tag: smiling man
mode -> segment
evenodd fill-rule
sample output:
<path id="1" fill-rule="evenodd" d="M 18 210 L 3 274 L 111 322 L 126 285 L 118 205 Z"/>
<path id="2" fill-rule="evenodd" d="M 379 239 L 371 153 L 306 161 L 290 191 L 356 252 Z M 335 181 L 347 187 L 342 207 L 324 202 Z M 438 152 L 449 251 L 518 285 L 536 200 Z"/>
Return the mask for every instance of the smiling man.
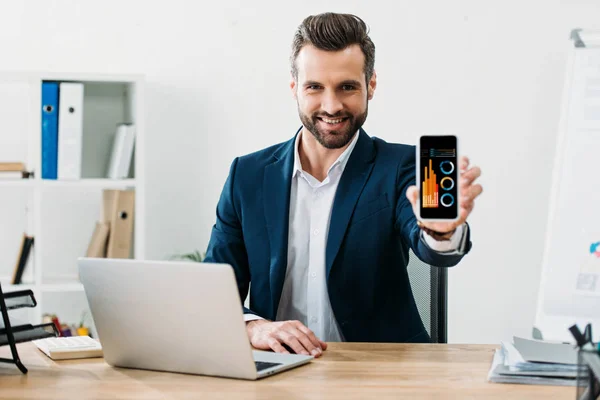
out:
<path id="1" fill-rule="evenodd" d="M 418 191 L 415 185 L 415 146 L 390 143 L 371 137 L 362 129 L 376 88 L 375 47 L 368 35 L 366 24 L 354 15 L 327 13 L 307 17 L 298 28 L 293 41 L 291 59 L 291 89 L 302 125 L 291 139 L 255 153 L 236 158 L 232 164 L 217 207 L 216 223 L 213 227 L 205 261 L 233 265 L 241 298 L 245 299 L 250 289 L 250 309 L 243 309 L 249 338 L 254 348 L 320 356 L 330 341 L 385 342 L 429 342 L 429 337 L 420 318 L 411 290 L 406 268 L 410 249 L 424 262 L 439 267 L 455 266 L 471 248 L 470 233 L 466 220 L 482 187 L 474 182 L 481 172 L 478 167 L 469 167 L 467 158 L 461 159 L 461 213 L 458 222 L 417 224 L 416 211 Z"/>

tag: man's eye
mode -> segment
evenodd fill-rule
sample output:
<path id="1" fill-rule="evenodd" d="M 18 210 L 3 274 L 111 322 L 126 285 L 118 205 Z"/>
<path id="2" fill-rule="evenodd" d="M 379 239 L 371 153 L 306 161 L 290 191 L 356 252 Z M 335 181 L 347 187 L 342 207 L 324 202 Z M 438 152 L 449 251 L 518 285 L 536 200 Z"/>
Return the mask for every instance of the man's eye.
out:
<path id="1" fill-rule="evenodd" d="M 309 85 L 308 88 L 310 90 L 317 90 L 321 87 L 318 85 Z"/>
<path id="2" fill-rule="evenodd" d="M 356 88 L 352 85 L 344 85 L 343 84 L 342 89 L 346 91 L 353 90 Z"/>

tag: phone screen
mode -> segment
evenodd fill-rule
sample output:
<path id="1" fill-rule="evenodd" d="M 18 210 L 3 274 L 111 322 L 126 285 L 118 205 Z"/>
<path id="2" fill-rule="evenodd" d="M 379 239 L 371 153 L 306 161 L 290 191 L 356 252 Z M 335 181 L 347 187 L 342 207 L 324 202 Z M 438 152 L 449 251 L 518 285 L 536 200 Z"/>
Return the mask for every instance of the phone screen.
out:
<path id="1" fill-rule="evenodd" d="M 422 219 L 455 219 L 458 215 L 458 174 L 457 151 L 457 141 L 456 136 L 421 136 L 420 141 L 420 151 L 418 165 L 419 170 L 420 208 L 420 215 Z"/>

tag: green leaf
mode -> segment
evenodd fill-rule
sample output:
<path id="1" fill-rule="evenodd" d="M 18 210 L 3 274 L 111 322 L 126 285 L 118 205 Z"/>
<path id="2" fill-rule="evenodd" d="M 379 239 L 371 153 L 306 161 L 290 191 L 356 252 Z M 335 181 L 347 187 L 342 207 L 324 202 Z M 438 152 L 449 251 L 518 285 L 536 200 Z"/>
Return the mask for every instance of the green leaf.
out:
<path id="1" fill-rule="evenodd" d="M 205 259 L 205 254 L 203 252 L 202 254 L 197 250 L 194 251 L 194 252 L 177 255 L 172 256 L 171 258 L 174 259 L 178 259 L 189 260 L 195 262 L 201 262 Z"/>

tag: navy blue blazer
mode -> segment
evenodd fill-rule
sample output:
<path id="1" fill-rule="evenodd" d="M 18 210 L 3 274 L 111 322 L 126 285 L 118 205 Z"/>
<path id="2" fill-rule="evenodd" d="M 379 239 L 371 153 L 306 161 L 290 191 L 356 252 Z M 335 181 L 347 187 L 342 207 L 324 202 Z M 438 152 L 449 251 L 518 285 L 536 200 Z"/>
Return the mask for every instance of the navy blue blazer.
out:
<path id="1" fill-rule="evenodd" d="M 440 267 L 454 266 L 462 259 L 461 255 L 441 254 L 431 249 L 421 238 L 414 213 L 405 193 L 409 185 L 415 184 L 415 146 L 388 143 L 378 138 L 371 138 L 362 130 L 341 177 L 334 200 L 326 249 L 326 280 L 331 306 L 345 340 L 352 342 L 428 342 L 429 337 L 420 318 L 412 293 L 406 268 L 409 258 L 409 247 L 423 262 Z M 294 139 L 251 154 L 236 158 L 232 164 L 216 209 L 216 223 L 212 229 L 205 262 L 229 263 L 234 269 L 240 296 L 243 302 L 250 288 L 250 309 L 243 308 L 245 313 L 253 313 L 270 320 L 275 320 L 286 273 L 290 191 L 294 159 Z M 471 243 L 467 232 L 465 254 L 471 249 Z"/>

